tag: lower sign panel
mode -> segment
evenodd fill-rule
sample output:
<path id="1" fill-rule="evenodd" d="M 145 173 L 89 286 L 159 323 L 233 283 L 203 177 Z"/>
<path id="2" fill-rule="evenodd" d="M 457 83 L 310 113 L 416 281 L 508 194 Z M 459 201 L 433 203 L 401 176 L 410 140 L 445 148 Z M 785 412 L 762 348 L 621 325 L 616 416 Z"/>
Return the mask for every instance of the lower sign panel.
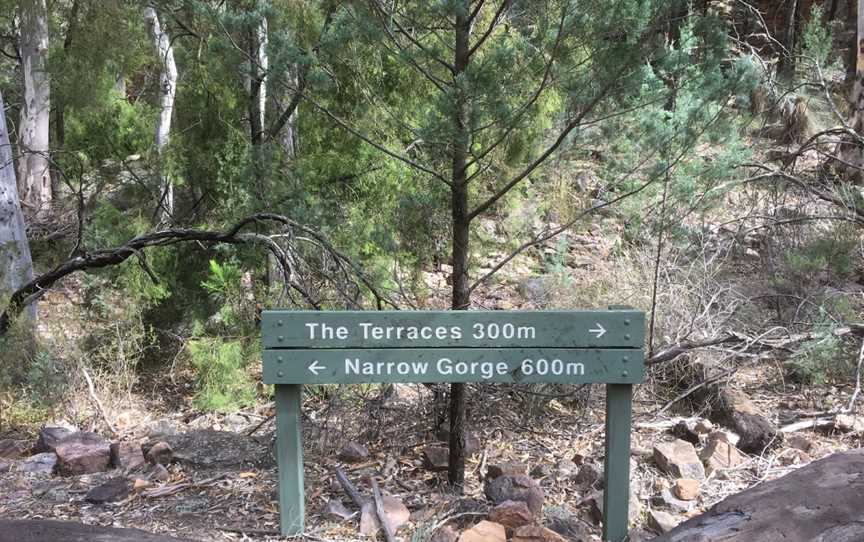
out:
<path id="1" fill-rule="evenodd" d="M 418 349 L 390 349 L 268 350 L 264 350 L 263 381 L 268 384 L 386 383 L 484 382 L 526 383 L 539 382 L 636 384 L 642 381 L 644 372 L 642 349 L 577 349 L 555 348 L 517 348 L 495 349 L 470 348 L 456 349 L 422 348 Z"/>

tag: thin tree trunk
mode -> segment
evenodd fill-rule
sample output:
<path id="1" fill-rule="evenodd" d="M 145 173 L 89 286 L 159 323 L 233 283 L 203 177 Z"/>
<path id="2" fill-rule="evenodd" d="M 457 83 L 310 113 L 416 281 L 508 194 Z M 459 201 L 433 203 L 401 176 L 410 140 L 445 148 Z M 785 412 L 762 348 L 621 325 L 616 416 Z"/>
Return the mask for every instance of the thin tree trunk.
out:
<path id="1" fill-rule="evenodd" d="M 848 123 L 859 135 L 864 135 L 864 0 L 860 0 L 858 4 L 857 17 L 857 37 L 855 45 L 856 65 L 855 79 L 850 99 L 851 114 Z M 861 174 L 864 167 L 864 150 L 858 141 L 852 138 L 845 138 L 838 145 L 837 154 L 841 158 L 842 166 L 847 172 L 846 176 L 849 181 L 860 181 L 864 175 Z"/>
<path id="2" fill-rule="evenodd" d="M 782 41 L 785 51 L 782 51 L 778 63 L 778 73 L 787 78 L 793 75 L 795 67 L 795 53 L 796 27 L 798 23 L 799 0 L 787 0 L 787 10 L 783 28 L 784 34 Z"/>
<path id="3" fill-rule="evenodd" d="M 52 191 L 49 154 L 50 114 L 50 82 L 47 70 L 49 39 L 46 0 L 23 0 L 20 4 L 20 45 L 24 92 L 19 129 L 19 136 L 18 189 L 23 205 L 39 216 L 49 213 L 52 200 Z"/>
<path id="4" fill-rule="evenodd" d="M 10 140 L 5 115 L 5 105 L 3 101 L 2 93 L 0 93 L 0 297 L 7 297 L 34 278 L 31 256 L 17 188 L 15 169 L 12 157 Z M 35 319 L 35 304 L 28 309 L 28 314 Z"/>
<path id="5" fill-rule="evenodd" d="M 457 82 L 455 92 L 456 100 L 453 117 L 454 127 L 451 202 L 453 235 L 452 258 L 453 269 L 452 280 L 452 299 L 451 308 L 455 310 L 467 310 L 470 305 L 469 275 L 468 274 L 470 221 L 469 217 L 467 175 L 466 169 L 469 139 L 467 124 L 467 96 L 459 77 L 467 70 L 469 55 L 470 23 L 468 16 L 468 6 L 465 2 L 456 17 L 455 32 L 456 42 L 454 62 L 454 77 Z M 465 384 L 455 383 L 450 386 L 450 432 L 448 480 L 455 490 L 461 493 L 464 486 L 465 457 L 464 451 L 465 435 L 464 427 L 465 409 Z"/>
<path id="6" fill-rule="evenodd" d="M 155 139 L 160 172 L 160 209 L 163 220 L 170 221 L 174 211 L 174 193 L 172 184 L 165 171 L 163 163 L 165 149 L 170 141 L 171 125 L 176 92 L 178 74 L 174 58 L 173 49 L 169 36 L 162 28 L 155 8 L 151 6 L 144 9 L 144 18 L 155 44 L 161 66 L 159 96 L 159 116 L 157 121 Z"/>

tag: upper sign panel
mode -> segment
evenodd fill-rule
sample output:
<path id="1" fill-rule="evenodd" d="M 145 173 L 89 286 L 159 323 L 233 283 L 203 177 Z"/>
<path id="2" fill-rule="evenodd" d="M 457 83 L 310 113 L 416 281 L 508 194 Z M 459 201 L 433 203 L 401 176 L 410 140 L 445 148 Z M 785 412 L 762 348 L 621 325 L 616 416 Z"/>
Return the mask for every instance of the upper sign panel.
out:
<path id="1" fill-rule="evenodd" d="M 313 311 L 274 311 L 264 311 L 262 318 L 262 334 L 265 348 L 303 349 L 450 348 L 514 348 L 537 347 L 577 348 L 642 348 L 644 336 L 644 313 L 630 310 L 598 311 L 341 311 L 335 312 Z"/>

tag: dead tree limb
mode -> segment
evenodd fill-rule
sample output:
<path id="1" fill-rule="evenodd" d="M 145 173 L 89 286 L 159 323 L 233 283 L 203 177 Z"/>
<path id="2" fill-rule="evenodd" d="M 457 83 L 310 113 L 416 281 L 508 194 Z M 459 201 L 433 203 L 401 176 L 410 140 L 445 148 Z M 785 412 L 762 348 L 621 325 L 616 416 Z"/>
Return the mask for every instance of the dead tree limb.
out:
<path id="1" fill-rule="evenodd" d="M 857 398 L 861 392 L 861 381 L 862 365 L 864 365 L 864 339 L 862 342 L 859 352 L 857 365 L 855 375 L 856 384 L 847 406 L 844 412 L 852 412 Z"/>
<path id="2" fill-rule="evenodd" d="M 79 254 L 23 285 L 12 294 L 0 317 L 0 337 L 7 332 L 15 318 L 31 303 L 39 298 L 56 282 L 73 273 L 103 268 L 120 264 L 132 256 L 139 257 L 147 248 L 171 246 L 187 242 L 196 242 L 210 244 L 259 244 L 272 253 L 281 268 L 288 288 L 294 290 L 311 306 L 318 309 L 320 304 L 304 286 L 291 277 L 291 265 L 284 250 L 268 236 L 260 233 L 243 232 L 244 228 L 254 224 L 275 224 L 299 232 L 331 257 L 346 276 L 350 274 L 373 295 L 380 310 L 385 302 L 396 307 L 388 298 L 378 291 L 358 265 L 334 247 L 323 234 L 281 215 L 269 213 L 262 213 L 246 217 L 225 231 L 216 231 L 175 228 L 142 234 L 117 247 L 96 250 Z"/>
<path id="3" fill-rule="evenodd" d="M 376 514 L 384 534 L 386 542 L 396 542 L 396 540 L 392 529 L 387 519 L 386 511 L 384 505 L 382 496 L 376 480 L 374 477 L 370 477 Z"/>
<path id="4" fill-rule="evenodd" d="M 356 487 L 351 483 L 343 469 L 336 467 L 335 471 L 336 477 L 343 489 L 358 509 L 362 509 L 368 500 L 364 497 L 362 495 Z"/>

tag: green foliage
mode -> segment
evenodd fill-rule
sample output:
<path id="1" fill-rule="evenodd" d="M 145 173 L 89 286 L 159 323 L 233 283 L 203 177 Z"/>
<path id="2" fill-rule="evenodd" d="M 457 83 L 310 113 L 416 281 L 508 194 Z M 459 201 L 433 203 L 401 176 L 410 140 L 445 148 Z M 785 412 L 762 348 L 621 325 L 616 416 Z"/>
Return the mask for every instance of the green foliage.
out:
<path id="1" fill-rule="evenodd" d="M 831 383 L 835 378 L 847 378 L 851 375 L 852 363 L 851 356 L 845 351 L 843 342 L 833 334 L 831 329 L 826 326 L 819 326 L 815 328 L 820 336 L 802 344 L 793 355 L 787 364 L 790 375 L 795 381 L 803 384 L 821 386 Z"/>
<path id="2" fill-rule="evenodd" d="M 230 411 L 252 404 L 256 396 L 254 383 L 246 368 L 249 360 L 259 360 L 257 353 L 246 348 L 241 341 L 212 338 L 200 338 L 188 342 L 187 348 L 192 364 L 196 370 L 196 392 L 193 400 L 196 407 L 207 411 Z"/>
<path id="3" fill-rule="evenodd" d="M 816 234 L 799 245 L 791 247 L 784 253 L 784 268 L 775 281 L 779 286 L 793 289 L 818 284 L 828 284 L 851 278 L 856 272 L 860 263 L 855 253 L 859 242 L 855 227 L 842 225 Z"/>

